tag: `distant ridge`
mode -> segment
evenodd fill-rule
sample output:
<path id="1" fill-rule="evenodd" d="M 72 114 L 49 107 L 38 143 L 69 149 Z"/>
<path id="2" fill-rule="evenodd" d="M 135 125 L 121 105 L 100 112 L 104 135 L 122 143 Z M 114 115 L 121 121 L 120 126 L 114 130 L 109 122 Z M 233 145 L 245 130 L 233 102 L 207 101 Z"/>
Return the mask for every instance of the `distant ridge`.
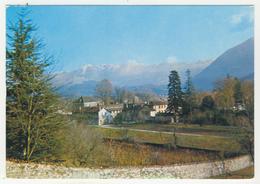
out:
<path id="1" fill-rule="evenodd" d="M 253 79 L 254 65 L 254 38 L 250 38 L 242 43 L 228 50 L 221 55 L 207 67 L 194 77 L 193 81 L 196 88 L 200 90 L 212 90 L 214 86 L 214 82 L 219 79 L 221 79 L 227 76 L 228 75 L 236 77 L 241 79 L 245 78 L 246 79 Z"/>
<path id="2" fill-rule="evenodd" d="M 244 80 L 254 80 L 254 73 L 252 73 L 248 75 L 241 78 L 239 79 Z"/>
<path id="3" fill-rule="evenodd" d="M 66 85 L 59 87 L 58 92 L 61 95 L 65 97 L 72 97 L 87 96 L 91 96 L 95 94 L 95 89 L 98 82 L 96 81 L 90 80 L 92 81 L 86 81 L 80 84 L 68 85 Z"/>

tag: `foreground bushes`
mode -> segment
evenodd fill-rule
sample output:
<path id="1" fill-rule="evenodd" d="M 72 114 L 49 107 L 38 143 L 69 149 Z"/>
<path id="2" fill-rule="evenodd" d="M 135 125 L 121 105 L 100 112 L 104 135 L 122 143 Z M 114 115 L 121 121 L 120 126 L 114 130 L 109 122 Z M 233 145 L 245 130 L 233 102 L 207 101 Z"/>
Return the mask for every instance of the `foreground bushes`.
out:
<path id="1" fill-rule="evenodd" d="M 67 134 L 64 138 L 64 142 L 62 148 L 61 159 L 71 163 L 76 166 L 80 166 L 85 165 L 92 159 L 93 155 L 95 155 L 98 150 L 102 145 L 102 138 L 98 133 L 94 131 L 90 128 L 83 124 L 75 124 L 70 127 L 70 129 Z"/>
<path id="2" fill-rule="evenodd" d="M 210 152 L 187 149 L 174 149 L 171 147 L 155 146 L 136 143 L 130 143 L 118 141 L 114 141 L 110 139 L 103 139 L 102 135 L 96 128 L 88 126 L 82 123 L 69 124 L 67 128 L 62 134 L 58 133 L 61 139 L 59 147 L 55 151 L 52 157 L 46 157 L 44 160 L 48 162 L 60 162 L 66 166 L 81 167 L 105 167 L 128 166 L 137 166 L 160 165 L 188 163 L 214 160 L 218 159 L 217 152 Z"/>
<path id="3" fill-rule="evenodd" d="M 218 159 L 217 152 L 210 152 L 194 150 L 184 149 L 180 149 L 174 150 L 170 148 L 147 145 L 142 144 L 121 142 L 109 140 L 106 140 L 100 144 L 91 151 L 87 145 L 77 147 L 75 151 L 66 154 L 70 155 L 63 162 L 68 166 L 93 167 L 106 167 L 129 166 L 137 166 L 160 165 L 179 164 L 186 163 L 207 161 L 216 160 Z M 80 154 L 80 159 L 76 150 L 80 151 L 80 153 L 85 153 L 89 156 L 83 156 L 83 154 Z M 83 152 L 81 148 L 86 147 Z"/>
<path id="4" fill-rule="evenodd" d="M 53 153 L 52 157 L 46 157 L 44 161 L 51 162 L 56 162 L 58 161 L 68 166 L 83 167 L 98 167 L 127 166 L 163 165 L 180 163 L 199 162 L 219 159 L 218 155 L 218 151 L 203 151 L 188 149 L 175 149 L 171 146 L 153 146 L 134 142 L 130 143 L 119 141 L 113 141 L 110 139 L 103 139 L 103 135 L 99 128 L 96 128 L 80 123 L 70 124 L 65 131 L 58 131 L 60 138 L 60 143 Z M 180 144 L 188 144 L 192 147 L 195 143 L 194 141 L 199 138 L 204 147 L 210 142 L 215 142 L 209 139 L 205 140 L 204 136 L 186 137 L 179 137 L 178 140 Z M 130 132 L 129 136 L 139 137 L 137 135 Z M 215 143 L 219 145 L 224 144 L 224 140 L 220 143 Z M 110 130 L 104 129 L 111 133 Z M 122 130 L 123 134 L 127 133 Z M 150 139 L 151 137 L 146 137 Z"/>

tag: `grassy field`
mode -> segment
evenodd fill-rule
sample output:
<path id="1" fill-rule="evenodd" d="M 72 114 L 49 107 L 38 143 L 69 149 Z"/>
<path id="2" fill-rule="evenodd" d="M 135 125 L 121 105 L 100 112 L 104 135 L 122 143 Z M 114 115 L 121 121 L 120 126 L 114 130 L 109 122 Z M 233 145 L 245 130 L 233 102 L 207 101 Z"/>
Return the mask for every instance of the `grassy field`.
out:
<path id="1" fill-rule="evenodd" d="M 207 135 L 225 136 L 229 137 L 234 134 L 239 133 L 240 128 L 239 127 L 227 126 L 207 125 L 199 126 L 201 125 L 191 124 L 165 124 L 147 123 L 139 123 L 135 124 L 129 124 L 117 125 L 113 125 L 111 126 L 117 127 L 121 127 L 135 129 L 150 130 L 159 131 L 172 132 L 175 128 L 176 132 L 183 133 L 194 133 L 198 134 Z"/>
<path id="2" fill-rule="evenodd" d="M 253 167 L 249 167 L 238 171 L 232 172 L 228 174 L 217 176 L 212 177 L 209 179 L 250 179 L 254 177 L 254 167 L 252 166 Z"/>
<path id="3" fill-rule="evenodd" d="M 132 129 L 132 127 L 116 128 L 95 127 L 103 136 L 104 138 L 118 140 L 126 140 L 132 142 L 142 143 L 159 144 L 165 144 L 176 145 L 180 147 L 188 148 L 201 149 L 215 151 L 237 152 L 240 148 L 240 145 L 232 137 L 228 136 L 217 135 L 208 133 L 206 134 L 195 133 L 177 132 L 174 137 L 174 134 L 170 132 L 150 131 L 152 132 L 140 130 L 142 128 L 136 128 Z M 203 127 L 204 129 L 199 131 L 206 131 L 211 127 Z M 215 130 L 221 131 L 224 127 L 217 127 Z M 200 127 L 196 127 L 195 129 Z M 145 129 L 148 130 L 150 129 Z M 154 130 L 156 129 L 151 129 Z"/>

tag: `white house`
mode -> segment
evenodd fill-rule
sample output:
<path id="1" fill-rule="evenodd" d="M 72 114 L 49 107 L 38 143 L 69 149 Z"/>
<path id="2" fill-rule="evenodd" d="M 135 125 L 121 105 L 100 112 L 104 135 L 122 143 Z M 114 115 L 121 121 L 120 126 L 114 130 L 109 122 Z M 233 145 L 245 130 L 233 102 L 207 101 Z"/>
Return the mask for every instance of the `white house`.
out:
<path id="1" fill-rule="evenodd" d="M 96 107 L 101 104 L 103 103 L 100 101 L 93 101 L 91 102 L 84 102 L 84 107 Z"/>
<path id="2" fill-rule="evenodd" d="M 72 115 L 72 112 L 70 112 L 62 110 L 58 110 L 57 112 L 58 114 L 67 115 Z"/>
<path id="3" fill-rule="evenodd" d="M 155 117 L 157 113 L 156 111 L 152 110 L 151 112 L 150 110 L 150 115 L 151 117 Z"/>
<path id="4" fill-rule="evenodd" d="M 161 101 L 156 101 L 154 102 L 150 102 L 150 106 L 152 110 L 151 112 L 150 110 L 150 115 L 151 117 L 155 117 L 157 113 L 165 113 L 168 105 L 167 106 L 167 102 Z"/>
<path id="5" fill-rule="evenodd" d="M 237 105 L 236 103 L 234 107 L 233 105 L 233 110 L 238 111 L 242 111 L 246 110 L 245 105 L 240 103 L 237 103 Z"/>
<path id="6" fill-rule="evenodd" d="M 98 113 L 98 125 L 103 125 L 107 123 L 109 124 L 110 123 L 113 121 L 113 117 L 111 113 L 104 108 L 102 108 Z"/>
<path id="7" fill-rule="evenodd" d="M 115 104 L 117 105 L 112 105 L 105 107 L 101 108 L 98 113 L 98 124 L 100 125 L 112 123 L 113 119 L 114 118 L 115 118 L 117 114 L 120 114 L 118 113 L 122 112 L 123 106 L 122 104 Z"/>

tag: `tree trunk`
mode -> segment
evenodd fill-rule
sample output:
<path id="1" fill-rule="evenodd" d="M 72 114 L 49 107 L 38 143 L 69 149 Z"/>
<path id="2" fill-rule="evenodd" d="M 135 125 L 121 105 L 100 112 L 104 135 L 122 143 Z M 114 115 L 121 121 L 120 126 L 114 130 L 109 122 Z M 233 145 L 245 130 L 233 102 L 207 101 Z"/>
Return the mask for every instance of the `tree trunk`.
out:
<path id="1" fill-rule="evenodd" d="M 26 153 L 26 160 L 29 161 L 30 157 L 30 152 L 31 152 L 30 148 L 31 140 L 31 128 L 30 123 L 27 129 L 27 143 L 26 148 L 27 146 Z"/>

